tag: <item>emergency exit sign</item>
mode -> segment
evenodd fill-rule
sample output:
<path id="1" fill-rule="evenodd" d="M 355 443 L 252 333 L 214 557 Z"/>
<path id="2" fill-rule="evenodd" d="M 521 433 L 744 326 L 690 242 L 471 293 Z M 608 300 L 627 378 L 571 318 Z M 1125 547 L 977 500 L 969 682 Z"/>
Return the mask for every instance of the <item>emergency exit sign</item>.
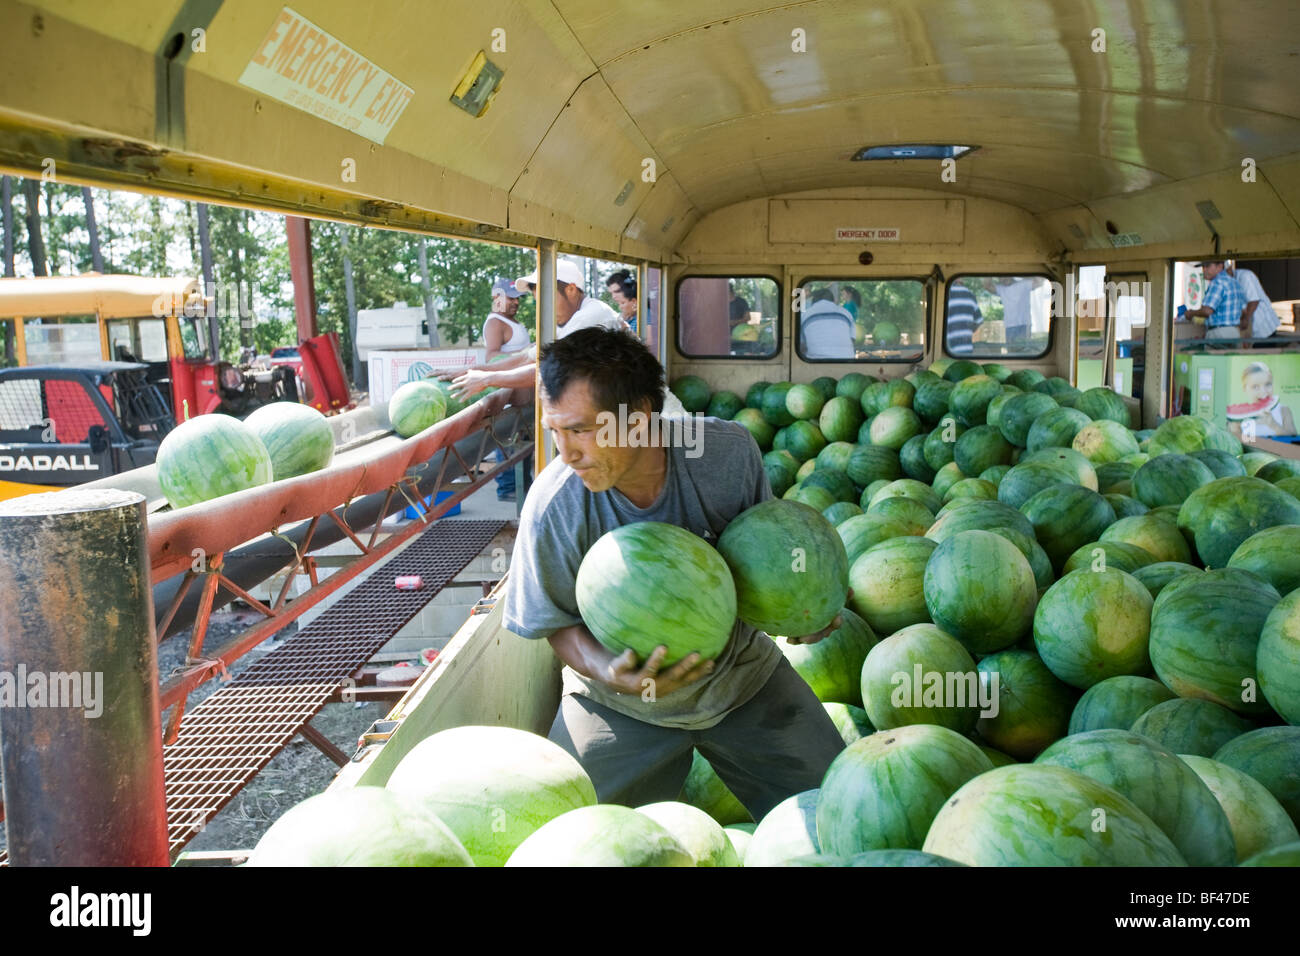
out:
<path id="1" fill-rule="evenodd" d="M 852 228 L 842 227 L 835 230 L 835 241 L 900 241 L 900 230 L 896 228 L 883 228 L 879 227 L 861 228 Z"/>

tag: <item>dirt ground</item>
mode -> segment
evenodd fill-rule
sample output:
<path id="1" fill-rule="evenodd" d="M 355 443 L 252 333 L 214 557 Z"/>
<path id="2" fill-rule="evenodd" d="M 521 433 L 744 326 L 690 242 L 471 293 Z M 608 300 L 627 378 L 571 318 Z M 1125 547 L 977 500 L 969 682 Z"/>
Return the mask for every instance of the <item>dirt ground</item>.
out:
<path id="1" fill-rule="evenodd" d="M 337 765 L 302 736 L 295 737 L 187 846 L 186 850 L 228 850 L 251 849 L 276 819 L 295 804 L 326 789 L 337 770 Z M 355 751 L 359 736 L 388 711 L 387 702 L 330 703 L 311 721 L 313 726 L 350 756 Z M 205 648 L 214 648 L 261 618 L 255 611 L 226 609 L 213 614 L 204 644 Z M 190 638 L 189 629 L 169 637 L 158 650 L 159 673 L 164 681 L 184 662 Z M 281 644 L 298 630 L 295 622 L 242 658 L 230 671 L 235 675 Z M 187 706 L 191 709 L 222 685 L 215 680 L 200 687 L 189 696 Z M 0 825 L 0 851 L 6 848 L 6 834 Z"/>

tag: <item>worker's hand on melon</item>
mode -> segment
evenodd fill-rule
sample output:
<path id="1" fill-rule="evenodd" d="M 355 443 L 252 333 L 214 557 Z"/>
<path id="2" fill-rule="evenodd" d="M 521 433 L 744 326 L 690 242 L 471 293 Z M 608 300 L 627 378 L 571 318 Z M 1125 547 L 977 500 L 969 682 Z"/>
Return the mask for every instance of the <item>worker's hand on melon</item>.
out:
<path id="1" fill-rule="evenodd" d="M 472 369 L 468 366 L 451 369 L 436 370 L 433 374 L 434 377 L 444 381 L 453 381 Z"/>
<path id="2" fill-rule="evenodd" d="M 654 650 L 643 664 L 639 665 L 635 651 L 629 648 L 615 658 L 609 665 L 607 682 L 621 693 L 640 695 L 650 700 L 666 696 L 674 691 L 707 676 L 714 668 L 713 660 L 701 660 L 699 653 L 691 653 L 665 670 L 659 671 L 668 649 L 661 645 Z"/>
<path id="3" fill-rule="evenodd" d="M 843 623 L 842 615 L 837 614 L 827 627 L 813 634 L 798 636 L 790 636 L 786 638 L 787 643 L 792 645 L 805 644 L 814 644 L 826 637 L 841 627 Z M 851 602 L 853 592 L 851 588 L 846 593 L 845 604 Z"/>
<path id="4" fill-rule="evenodd" d="M 465 372 L 454 380 L 452 386 L 452 392 L 458 399 L 465 400 L 487 388 L 489 384 L 490 373 L 471 370 Z"/>

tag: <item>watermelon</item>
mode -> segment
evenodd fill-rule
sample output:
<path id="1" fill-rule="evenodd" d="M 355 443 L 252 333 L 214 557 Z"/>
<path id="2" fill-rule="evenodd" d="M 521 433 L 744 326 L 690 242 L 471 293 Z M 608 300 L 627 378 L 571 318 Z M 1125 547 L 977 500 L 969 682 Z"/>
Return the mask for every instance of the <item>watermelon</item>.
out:
<path id="1" fill-rule="evenodd" d="M 1197 574 L 1201 573 L 1200 569 L 1185 563 L 1174 561 L 1166 561 L 1147 565 L 1132 572 L 1133 576 L 1146 586 L 1154 599 L 1159 595 L 1165 586 L 1175 579 L 1187 574 Z"/>
<path id="2" fill-rule="evenodd" d="M 331 462 L 334 452 L 334 442 L 328 419 L 313 407 L 292 402 L 276 402 L 260 407 L 244 420 L 244 425 L 255 433 L 271 456 L 273 479 L 277 481 L 320 470 Z"/>
<path id="3" fill-rule="evenodd" d="M 820 791 L 814 789 L 802 792 L 788 798 L 775 806 L 758 824 L 746 853 L 745 862 L 746 867 L 778 866 L 791 859 L 821 852 L 816 835 L 816 808 Z"/>
<path id="4" fill-rule="evenodd" d="M 874 734 L 847 747 L 832 762 L 823 779 L 816 810 L 817 840 L 824 853 L 846 856 L 873 849 L 919 849 L 934 818 L 953 793 L 971 779 L 992 768 L 992 763 L 973 742 L 944 727 L 919 723 Z"/>
<path id="5" fill-rule="evenodd" d="M 886 514 L 869 512 L 863 515 L 853 517 L 834 528 L 843 543 L 847 561 L 850 565 L 869 548 L 884 541 L 901 536 L 921 534 L 923 530 L 912 519 Z"/>
<path id="6" fill-rule="evenodd" d="M 1262 784 L 1279 803 L 1294 823 L 1300 826 L 1300 726 L 1273 726 L 1250 731 L 1231 740 L 1213 754 L 1213 759 L 1250 776 Z"/>
<path id="7" fill-rule="evenodd" d="M 647 816 L 627 807 L 610 804 L 584 807 L 561 814 L 541 827 L 524 841 L 505 864 L 509 867 L 626 867 L 695 866 L 696 862 L 687 849 L 665 828 Z"/>
<path id="8" fill-rule="evenodd" d="M 1013 396 L 999 407 L 997 418 L 997 425 L 1005 439 L 1013 445 L 1020 447 L 1027 447 L 1028 435 L 1034 421 L 1040 416 L 1059 407 L 1056 401 L 1049 396 L 1036 392 L 1026 392 Z"/>
<path id="9" fill-rule="evenodd" d="M 796 469 L 777 461 L 764 461 L 764 471 L 774 496 L 783 496 L 796 482 Z M 778 454 L 787 454 L 785 451 Z"/>
<path id="10" fill-rule="evenodd" d="M 1034 574 L 1028 560 L 1016 546 L 1002 537 L 987 531 L 973 530 L 958 533 L 943 541 L 933 553 L 924 573 L 924 599 L 932 621 L 963 644 L 971 653 L 986 654 L 1013 644 L 1030 630 L 1037 601 L 1037 587 Z"/>
<path id="11" fill-rule="evenodd" d="M 1090 422 L 1090 418 L 1082 412 L 1071 408 L 1057 407 L 1043 413 L 1034 419 L 1027 435 L 1027 448 L 1032 451 L 1047 447 L 1060 447 L 1069 448 L 1076 434 Z"/>
<path id="12" fill-rule="evenodd" d="M 810 458 L 799 466 L 796 472 L 796 478 L 797 482 L 802 483 L 817 469 L 816 458 Z M 783 453 L 789 454 L 789 452 L 783 449 Z M 831 491 L 830 486 L 825 489 Z"/>
<path id="13" fill-rule="evenodd" d="M 759 410 L 751 407 L 747 407 L 736 414 L 734 420 L 744 426 L 750 433 L 760 450 L 771 449 L 776 431 Z"/>
<path id="14" fill-rule="evenodd" d="M 850 566 L 849 583 L 852 593 L 850 605 L 876 633 L 889 635 L 902 628 L 928 620 L 926 601 L 922 590 L 926 566 L 937 544 L 928 538 L 916 536 L 904 536 L 890 539 L 875 545 L 858 556 Z M 858 700 L 845 700 L 854 704 Z"/>
<path id="15" fill-rule="evenodd" d="M 818 484 L 806 486 L 798 485 L 794 486 L 783 495 L 783 500 L 790 500 L 807 506 L 819 512 L 823 512 L 838 500 L 832 492 Z"/>
<path id="16" fill-rule="evenodd" d="M 1283 479 L 1300 476 L 1300 462 L 1288 459 L 1279 458 L 1265 464 L 1254 473 L 1256 477 L 1274 484 Z"/>
<path id="17" fill-rule="evenodd" d="M 949 396 L 949 407 L 958 420 L 967 426 L 984 425 L 988 405 L 995 398 L 1003 394 L 1000 383 L 990 376 L 983 374 L 976 374 L 963 379 L 955 385 Z"/>
<path id="18" fill-rule="evenodd" d="M 1099 491 L 1099 481 L 1095 467 L 1084 455 L 1070 448 L 1048 447 L 1034 451 L 1022 453 L 1017 464 L 1050 463 L 1062 468 L 1070 475 L 1073 482 L 1094 491 Z"/>
<path id="19" fill-rule="evenodd" d="M 1015 371 L 1006 379 L 1004 383 L 1015 387 L 1027 392 L 1046 380 L 1046 376 L 1034 369 L 1024 368 Z"/>
<path id="20" fill-rule="evenodd" d="M 255 432 L 244 423 L 230 416 L 212 413 L 191 418 L 177 426 L 163 438 L 156 455 L 156 469 L 160 488 L 174 510 L 268 483 L 272 480 L 273 464 L 269 453 Z"/>
<path id="21" fill-rule="evenodd" d="M 1248 476 L 1254 477 L 1262 468 L 1271 463 L 1278 460 L 1278 456 L 1271 453 L 1258 451 L 1248 451 L 1240 456 L 1240 461 L 1246 469 Z"/>
<path id="22" fill-rule="evenodd" d="M 837 470 L 847 474 L 847 465 L 856 446 L 848 442 L 837 441 L 828 443 L 817 456 L 815 460 L 817 468 Z"/>
<path id="23" fill-rule="evenodd" d="M 1128 495 L 1132 493 L 1131 480 L 1136 471 L 1138 466 L 1131 463 L 1121 462 L 1107 462 L 1095 467 L 1094 472 L 1097 476 L 1098 486 L 1096 490 L 1103 494 L 1117 492 Z"/>
<path id="24" fill-rule="evenodd" d="M 1116 520 L 1113 508 L 1100 494 L 1079 486 L 1063 484 L 1050 487 L 1038 492 L 1026 501 L 1020 509 L 1033 526 L 1034 533 L 1058 573 L 1072 554 L 1082 545 L 1098 540 L 1103 531 Z"/>
<path id="25" fill-rule="evenodd" d="M 821 393 L 824 401 L 828 401 L 836 396 L 837 392 L 837 381 L 833 377 L 827 376 L 822 376 L 813 380 L 810 385 Z"/>
<path id="26" fill-rule="evenodd" d="M 1227 566 L 1251 571 L 1271 584 L 1283 596 L 1300 587 L 1300 524 L 1287 524 L 1271 527 L 1257 532 L 1242 542 L 1229 559 Z"/>
<path id="27" fill-rule="evenodd" d="M 867 715 L 874 727 L 884 730 L 915 724 L 932 724 L 968 734 L 974 727 L 981 708 L 981 693 L 988 695 L 990 687 L 980 687 L 974 661 L 965 648 L 954 638 L 932 624 L 920 623 L 900 630 L 876 644 L 870 651 L 861 670 L 861 693 Z"/>
<path id="28" fill-rule="evenodd" d="M 1210 421 L 1194 416 L 1179 416 L 1161 423 L 1149 440 L 1147 451 L 1152 457 L 1170 453 L 1192 454 L 1203 449 L 1216 449 L 1235 455 L 1241 453 L 1241 443 L 1225 429 Z"/>
<path id="29" fill-rule="evenodd" d="M 1016 759 L 1029 760 L 1055 741 L 1066 735 L 1070 716 L 1076 702 L 1076 694 L 1070 687 L 1056 678 L 1037 655 L 1030 651 L 1013 649 L 999 652 L 982 658 L 977 665 L 981 680 L 997 691 L 997 702 L 977 721 L 977 730 L 981 738 Z"/>
<path id="30" fill-rule="evenodd" d="M 746 392 L 745 401 L 745 406 L 751 409 L 760 410 L 762 406 L 762 396 L 771 383 L 764 381 L 760 381 L 752 384 Z"/>
<path id="31" fill-rule="evenodd" d="M 915 393 L 915 386 L 903 379 L 894 379 L 882 383 L 880 390 L 876 394 L 876 413 L 881 412 L 890 407 L 902 407 L 911 408 Z"/>
<path id="32" fill-rule="evenodd" d="M 762 394 L 762 404 L 761 411 L 766 421 L 775 428 L 782 428 L 793 423 L 795 419 L 788 409 L 786 402 L 786 396 L 793 387 L 793 383 L 785 382 L 779 382 L 768 386 Z"/>
<path id="33" fill-rule="evenodd" d="M 1208 467 L 1216 478 L 1229 477 L 1246 477 L 1246 470 L 1238 458 L 1231 453 L 1220 449 L 1202 449 L 1188 453 L 1192 457 Z"/>
<path id="34" fill-rule="evenodd" d="M 408 438 L 420 433 L 443 420 L 446 414 L 446 401 L 441 391 L 429 381 L 406 382 L 396 390 L 390 399 L 387 408 L 388 415 L 393 431 L 403 438 Z"/>
<path id="35" fill-rule="evenodd" d="M 1139 451 L 1137 442 L 1128 428 L 1109 419 L 1095 420 L 1080 430 L 1073 439 L 1071 447 L 1085 456 L 1095 465 L 1120 460 Z"/>
<path id="36" fill-rule="evenodd" d="M 909 439 L 904 444 L 899 453 L 900 463 L 905 474 L 912 479 L 927 483 L 933 480 L 936 474 L 936 470 L 930 467 L 924 456 L 924 444 L 927 439 L 927 435 L 919 434 Z"/>
<path id="37" fill-rule="evenodd" d="M 1166 586 L 1152 612 L 1150 639 L 1150 660 L 1161 681 L 1182 697 L 1206 699 L 1244 714 L 1264 714 L 1270 709 L 1260 698 L 1256 659 L 1261 633 L 1268 616 L 1280 599 L 1276 591 L 1266 583 L 1250 588 L 1207 574 L 1180 579 L 1191 586 Z"/>
<path id="38" fill-rule="evenodd" d="M 1282 807 L 1263 785 L 1247 774 L 1207 757 L 1188 754 L 1180 756 L 1212 792 L 1226 815 L 1236 847 L 1236 861 L 1242 862 L 1264 851 L 1284 846 L 1300 839 L 1300 832 Z"/>
<path id="39" fill-rule="evenodd" d="M 802 420 L 793 423 L 785 429 L 786 437 L 783 448 L 802 463 L 815 458 L 826 446 L 826 440 L 816 425 L 808 421 Z"/>
<path id="40" fill-rule="evenodd" d="M 936 423 L 950 411 L 950 396 L 955 387 L 954 383 L 941 379 L 939 380 L 922 382 L 915 390 L 912 407 L 922 421 L 928 424 Z"/>
<path id="41" fill-rule="evenodd" d="M 696 867 L 740 867 L 740 858 L 721 826 L 703 811 L 687 804 L 673 801 L 664 801 L 639 807 L 635 810 L 657 823 L 672 835 L 690 855 Z"/>
<path id="42" fill-rule="evenodd" d="M 1120 729 L 1099 729 L 1067 737 L 1051 745 L 1036 758 L 1035 765 L 1058 766 L 1077 771 L 1115 790 L 1136 805 L 1168 836 L 1188 864 L 1195 866 L 1230 866 L 1236 863 L 1236 849 L 1229 822 L 1214 795 L 1191 768 L 1170 751 L 1145 737 Z"/>
<path id="43" fill-rule="evenodd" d="M 938 470 L 931 484 L 934 491 L 941 496 L 947 493 L 953 484 L 967 477 L 961 470 L 955 461 L 947 464 Z"/>
<path id="44" fill-rule="evenodd" d="M 844 608 L 840 613 L 841 625 L 827 636 L 813 644 L 789 644 L 784 636 L 773 637 L 786 658 L 822 702 L 836 702 L 858 706 L 862 704 L 860 676 L 867 655 L 878 639 L 869 624 L 851 610 Z"/>
<path id="45" fill-rule="evenodd" d="M 1300 477 L 1293 477 L 1289 478 L 1284 478 L 1275 483 L 1276 487 L 1287 492 L 1294 497 L 1300 498 Z"/>
<path id="46" fill-rule="evenodd" d="M 787 861 L 786 866 L 862 867 L 959 867 L 965 865 L 941 857 L 916 850 L 899 849 L 870 850 L 848 857 L 842 857 L 825 854 L 812 855 Z"/>
<path id="47" fill-rule="evenodd" d="M 1106 387 L 1094 387 L 1083 392 L 1075 402 L 1074 408 L 1095 420 L 1110 420 L 1126 428 L 1130 425 L 1131 418 L 1126 404 L 1120 395 Z"/>
<path id="48" fill-rule="evenodd" d="M 576 579 L 576 600 L 583 622 L 601 644 L 617 655 L 630 648 L 643 661 L 660 645 L 666 646 L 665 667 L 693 652 L 712 661 L 725 647 L 731 636 L 738 605 L 737 588 L 722 556 L 699 537 L 682 528 L 659 522 L 638 522 L 617 528 L 601 536 L 583 558 Z M 785 509 L 808 509 L 803 505 L 777 501 L 765 503 Z M 819 523 L 826 524 L 819 513 L 812 512 Z"/>
<path id="49" fill-rule="evenodd" d="M 1300 841 L 1264 850 L 1241 862 L 1239 866 L 1258 867 L 1300 867 Z"/>
<path id="50" fill-rule="evenodd" d="M 914 499 L 922 504 L 932 513 L 938 510 L 942 506 L 942 501 L 932 488 L 923 483 L 913 479 L 901 479 L 891 482 L 876 492 L 870 502 L 872 506 L 887 498 L 894 497 L 905 497 Z"/>
<path id="51" fill-rule="evenodd" d="M 773 500 L 753 506 L 732 520 L 719 538 L 716 548 L 736 579 L 736 613 L 745 623 L 771 634 L 803 636 L 826 628 L 845 605 L 848 587 L 848 559 L 841 537 L 819 512 L 796 502 Z M 657 608 L 665 595 L 654 598 L 647 594 L 640 607 Z M 664 549 L 665 559 L 682 560 L 669 549 Z"/>
<path id="52" fill-rule="evenodd" d="M 1004 406 L 1013 395 L 1021 394 L 1020 391 L 1004 384 L 1002 394 L 992 400 L 986 410 L 986 424 L 996 427 L 1001 428 L 1001 413 Z"/>
<path id="53" fill-rule="evenodd" d="M 928 465 L 936 472 L 945 465 L 953 461 L 956 441 L 967 429 L 949 415 L 945 415 L 931 432 L 923 438 L 923 454 Z"/>
<path id="54" fill-rule="evenodd" d="M 835 393 L 837 397 L 845 397 L 855 402 L 859 401 L 862 393 L 866 387 L 877 380 L 872 376 L 857 372 L 851 372 L 840 379 L 836 386 Z"/>
<path id="55" fill-rule="evenodd" d="M 786 393 L 786 409 L 794 419 L 804 421 L 818 418 L 826 401 L 821 392 L 815 387 L 805 384 L 798 384 L 792 386 Z"/>
<path id="56" fill-rule="evenodd" d="M 1121 542 L 1137 546 L 1151 555 L 1155 562 L 1173 562 L 1189 565 L 1191 552 L 1186 540 L 1176 526 L 1163 517 L 1147 514 L 1119 518 L 1102 533 L 1100 542 Z"/>
<path id="57" fill-rule="evenodd" d="M 908 522 L 916 527 L 915 534 L 924 534 L 934 521 L 934 515 L 922 501 L 898 495 L 879 498 L 873 504 L 869 498 L 867 513 L 891 516 Z"/>
<path id="58" fill-rule="evenodd" d="M 1176 594 L 1187 588 L 1198 589 L 1204 585 L 1220 588 L 1224 586 L 1241 592 L 1254 595 L 1258 599 L 1273 602 L 1278 600 L 1276 590 L 1256 574 L 1239 568 L 1224 568 L 1215 570 L 1205 570 L 1193 578 L 1176 577 L 1169 582 L 1157 598 L 1153 606 L 1153 615 Z"/>
<path id="59" fill-rule="evenodd" d="M 1104 729 L 1128 730 L 1141 715 L 1159 703 L 1175 699 L 1173 692 L 1158 682 L 1147 677 L 1122 675 L 1105 679 L 1094 684 L 1086 690 L 1075 706 L 1067 728 L 1070 735 Z"/>
<path id="60" fill-rule="evenodd" d="M 1014 508 L 1019 508 L 1037 493 L 1051 487 L 1064 484 L 1075 484 L 1074 475 L 1065 467 L 1053 461 L 1029 461 L 1012 466 L 997 486 L 997 500 Z"/>
<path id="61" fill-rule="evenodd" d="M 909 407 L 893 405 L 886 408 L 870 420 L 870 436 L 872 445 L 899 451 L 907 440 L 921 432 L 921 423 L 915 412 Z"/>
<path id="62" fill-rule="evenodd" d="M 739 824 L 724 826 L 723 830 L 741 862 L 742 867 L 749 847 L 756 824 L 752 822 L 745 824 Z"/>
<path id="63" fill-rule="evenodd" d="M 895 450 L 872 445 L 864 446 L 859 445 L 850 456 L 845 471 L 853 482 L 860 487 L 865 487 L 878 480 L 894 481 L 903 475 L 898 454 Z"/>
<path id="64" fill-rule="evenodd" d="M 983 374 L 983 370 L 977 363 L 967 360 L 956 360 L 947 365 L 942 374 L 944 378 L 955 383 L 973 375 Z M 934 370 L 934 364 L 930 368 Z"/>
<path id="65" fill-rule="evenodd" d="M 1120 570 L 1109 569 L 1102 571 L 1081 570 L 1068 573 L 1049 588 L 1040 600 L 1034 616 L 1033 629 L 1035 647 L 1047 668 L 1063 682 L 1085 690 L 1104 679 L 1122 675 L 1140 676 L 1149 672 L 1148 642 L 1152 599 L 1145 587 L 1136 579 Z"/>
<path id="66" fill-rule="evenodd" d="M 958 498 L 969 498 L 981 500 L 998 500 L 998 486 L 989 480 L 978 478 L 966 478 L 955 483 L 949 488 L 944 497 L 944 504 Z"/>
<path id="67" fill-rule="evenodd" d="M 1151 510 L 1137 500 L 1122 494 L 1107 493 L 1102 495 L 1111 505 L 1115 512 L 1118 519 L 1143 515 Z"/>
<path id="68" fill-rule="evenodd" d="M 981 368 L 985 374 L 994 378 L 1000 383 L 1006 381 L 1013 373 L 1012 369 L 1004 365 L 997 363 L 982 363 Z"/>
<path id="69" fill-rule="evenodd" d="M 1077 771 L 1058 766 L 1033 764 L 999 767 L 978 776 L 958 790 L 935 817 L 922 850 L 974 866 L 1178 866 L 1186 864 L 1176 847 L 1158 826 L 1132 802 L 1113 789 Z M 1105 831 L 1097 830 L 1098 810 L 1104 812 Z"/>
<path id="70" fill-rule="evenodd" d="M 259 840 L 247 865 L 255 867 L 320 867 L 475 866 L 468 852 L 444 822 L 430 809 L 416 800 L 377 786 L 330 789 L 298 803 L 277 819 Z"/>
<path id="71" fill-rule="evenodd" d="M 1066 561 L 1061 569 L 1063 576 L 1081 570 L 1096 572 L 1112 569 L 1131 574 L 1142 567 L 1155 562 L 1154 558 L 1140 547 L 1128 543 L 1113 541 L 1098 541 L 1081 545 Z"/>
<path id="72" fill-rule="evenodd" d="M 1012 465 L 1003 464 L 993 466 L 980 473 L 979 478 L 991 482 L 995 487 L 999 485 L 1001 481 L 1009 471 Z"/>
<path id="73" fill-rule="evenodd" d="M 822 514 L 832 526 L 837 526 L 849 518 L 862 514 L 862 510 L 858 505 L 851 502 L 837 501 L 836 503 L 823 510 Z"/>
<path id="74" fill-rule="evenodd" d="M 692 763 L 681 792 L 681 801 L 700 809 L 720 824 L 724 826 L 752 821 L 751 815 L 721 779 L 707 759 L 697 750 L 693 750 Z"/>
<path id="75" fill-rule="evenodd" d="M 436 733 L 419 742 L 393 769 L 386 789 L 416 801 L 443 820 L 479 866 L 501 866 L 528 836 L 550 821 L 574 809 L 594 805 L 598 799 L 593 784 L 576 759 L 556 743 L 525 731 L 499 726 L 461 726 Z"/>
<path id="76" fill-rule="evenodd" d="M 676 379 L 671 383 L 670 390 L 681 402 L 686 411 L 692 413 L 704 413 L 710 404 L 712 389 L 704 379 L 695 375 L 685 375 Z"/>
<path id="77" fill-rule="evenodd" d="M 1293 590 L 1278 602 L 1270 613 L 1263 626 L 1257 648 L 1256 661 L 1260 690 L 1264 698 L 1284 720 L 1293 725 L 1300 725 L 1300 590 Z"/>
<path id="78" fill-rule="evenodd" d="M 712 396 L 705 412 L 705 416 L 728 420 L 732 419 L 745 407 L 745 402 L 740 396 L 733 392 L 724 390 L 716 393 Z"/>
<path id="79" fill-rule="evenodd" d="M 836 702 L 825 702 L 823 706 L 847 746 L 858 740 L 875 732 L 875 728 L 871 723 L 865 710 L 860 707 Z"/>
<path id="80" fill-rule="evenodd" d="M 449 418 L 466 408 L 475 401 L 496 390 L 491 388 L 485 390 L 469 401 L 463 401 L 454 394 L 452 383 L 435 377 L 427 377 L 423 380 L 434 385 L 443 395 L 445 406 L 444 417 Z"/>
<path id="81" fill-rule="evenodd" d="M 1151 706 L 1135 720 L 1131 727 L 1132 732 L 1149 737 L 1176 753 L 1210 756 L 1231 740 L 1253 729 L 1251 722 L 1208 700 L 1177 698 Z"/>
<path id="82" fill-rule="evenodd" d="M 847 397 L 833 397 L 823 405 L 819 418 L 819 428 L 828 441 L 850 443 L 855 441 L 864 419 L 858 403 Z"/>
<path id="83" fill-rule="evenodd" d="M 872 331 L 873 343 L 884 348 L 898 345 L 901 339 L 901 332 L 896 324 L 888 321 L 878 321 Z"/>
<path id="84" fill-rule="evenodd" d="M 1189 455 L 1166 454 L 1151 459 L 1136 470 L 1131 480 L 1134 497 L 1151 508 L 1167 505 L 1181 505 L 1193 491 L 1216 480 L 1215 474 L 1206 465 Z"/>
<path id="85" fill-rule="evenodd" d="M 1013 448 L 998 429 L 988 425 L 978 425 L 963 432 L 954 445 L 954 460 L 957 466 L 965 476 L 975 476 L 994 465 L 1011 463 Z"/>
<path id="86" fill-rule="evenodd" d="M 985 501 L 978 499 L 957 499 L 950 503 L 946 512 L 936 518 L 924 535 L 940 543 L 956 534 L 970 530 L 998 531 L 1004 528 L 1013 529 L 1033 538 L 1034 528 L 1028 519 L 1018 510 L 1000 502 Z"/>

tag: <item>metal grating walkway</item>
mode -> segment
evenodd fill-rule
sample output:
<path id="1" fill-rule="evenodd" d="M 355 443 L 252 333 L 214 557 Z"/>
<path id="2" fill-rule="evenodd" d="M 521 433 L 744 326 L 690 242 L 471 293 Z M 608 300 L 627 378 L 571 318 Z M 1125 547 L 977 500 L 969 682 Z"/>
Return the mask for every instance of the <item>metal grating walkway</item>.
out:
<path id="1" fill-rule="evenodd" d="M 164 750 L 169 842 L 173 856 L 316 715 L 347 678 L 366 662 L 486 547 L 507 523 L 499 520 L 441 520 L 431 526 L 307 626 L 185 714 L 175 743 Z M 392 581 L 396 574 L 420 574 L 424 586 L 418 591 L 395 590 Z"/>

